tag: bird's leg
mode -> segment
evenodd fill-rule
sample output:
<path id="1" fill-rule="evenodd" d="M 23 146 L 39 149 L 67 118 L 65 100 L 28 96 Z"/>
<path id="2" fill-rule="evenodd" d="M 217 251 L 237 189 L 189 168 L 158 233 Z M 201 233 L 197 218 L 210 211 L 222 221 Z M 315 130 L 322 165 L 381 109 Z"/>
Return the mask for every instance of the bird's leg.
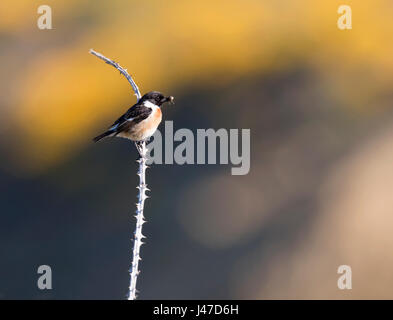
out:
<path id="1" fill-rule="evenodd" d="M 135 141 L 135 145 L 137 150 L 139 154 L 139 158 L 143 157 L 142 156 L 142 148 L 141 150 L 142 146 L 141 145 L 142 141 Z"/>

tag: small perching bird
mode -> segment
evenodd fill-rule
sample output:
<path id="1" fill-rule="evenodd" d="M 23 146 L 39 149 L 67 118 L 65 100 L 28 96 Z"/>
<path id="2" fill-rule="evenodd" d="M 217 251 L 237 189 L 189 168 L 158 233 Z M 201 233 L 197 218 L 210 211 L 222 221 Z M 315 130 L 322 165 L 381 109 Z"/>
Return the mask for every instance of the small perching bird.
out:
<path id="1" fill-rule="evenodd" d="M 118 119 L 113 123 L 107 131 L 97 136 L 93 140 L 96 142 L 108 136 L 121 137 L 129 139 L 136 142 L 138 148 L 138 142 L 145 141 L 153 135 L 162 119 L 161 106 L 167 102 L 173 103 L 174 99 L 173 96 L 166 97 L 161 93 L 156 91 L 152 91 L 147 93 L 135 104 L 130 108 Z"/>
<path id="2" fill-rule="evenodd" d="M 123 115 L 104 133 L 94 138 L 93 141 L 98 141 L 103 138 L 109 136 L 117 136 L 127 138 L 134 141 L 140 156 L 137 161 L 139 164 L 139 169 L 137 173 L 139 177 L 138 196 L 136 215 L 136 228 L 134 234 L 134 242 L 132 254 L 132 263 L 129 271 L 130 275 L 130 279 L 128 295 L 128 300 L 136 300 L 136 285 L 138 276 L 140 272 L 138 266 L 141 259 L 140 254 L 140 248 L 143 243 L 141 239 L 146 238 L 142 233 L 142 226 L 146 221 L 144 218 L 144 203 L 147 198 L 146 192 L 149 190 L 146 183 L 147 156 L 148 150 L 146 142 L 155 132 L 162 119 L 161 106 L 167 102 L 173 103 L 174 98 L 172 96 L 166 97 L 159 92 L 153 91 L 146 94 L 142 97 L 138 87 L 126 69 L 122 68 L 118 63 L 91 49 L 89 52 L 117 69 L 129 82 L 137 98 L 137 103 L 134 105 Z"/>

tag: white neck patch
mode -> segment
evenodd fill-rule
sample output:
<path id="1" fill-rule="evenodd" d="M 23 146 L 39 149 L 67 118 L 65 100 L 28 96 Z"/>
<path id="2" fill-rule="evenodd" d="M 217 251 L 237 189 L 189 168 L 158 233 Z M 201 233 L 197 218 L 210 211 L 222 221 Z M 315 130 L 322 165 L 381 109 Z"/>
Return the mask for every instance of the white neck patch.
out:
<path id="1" fill-rule="evenodd" d="M 145 101 L 144 100 L 143 105 L 152 109 L 153 111 L 157 109 L 158 108 L 160 107 L 155 104 L 149 101 Z"/>

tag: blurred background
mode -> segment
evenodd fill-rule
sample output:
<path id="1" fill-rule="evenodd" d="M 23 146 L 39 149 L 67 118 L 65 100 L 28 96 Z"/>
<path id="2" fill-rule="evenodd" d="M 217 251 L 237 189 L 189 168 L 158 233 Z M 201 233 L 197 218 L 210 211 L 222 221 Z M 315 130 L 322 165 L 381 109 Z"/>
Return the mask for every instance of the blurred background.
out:
<path id="1" fill-rule="evenodd" d="M 144 232 L 147 238 L 142 250 L 141 273 L 137 283 L 141 299 L 302 299 L 393 298 L 393 104 L 393 4 L 391 0 L 337 1 L 264 1 L 258 0 L 236 1 L 137 1 L 49 0 L 42 2 L 1 0 L 0 5 L 0 189 L 0 299 L 124 299 L 128 287 L 137 186 L 136 165 L 137 152 L 131 143 L 122 139 L 109 139 L 94 145 L 91 140 L 136 101 L 128 82 L 114 69 L 87 52 L 92 48 L 117 61 L 133 75 L 142 92 L 158 90 L 176 97 L 176 106 L 164 109 L 164 119 L 174 121 L 175 128 L 251 128 L 251 170 L 247 176 L 231 176 L 230 165 L 153 165 L 146 176 L 152 193 L 146 204 Z M 53 274 L 53 290 L 40 291 L 37 287 L 37 267 L 50 264 Z M 53 30 L 39 30 L 37 9 L 40 4 L 51 5 Z M 352 30 L 337 29 L 338 7 L 344 3 L 352 7 Z M 352 290 L 339 290 L 337 268 L 344 263 L 352 268 Z"/>

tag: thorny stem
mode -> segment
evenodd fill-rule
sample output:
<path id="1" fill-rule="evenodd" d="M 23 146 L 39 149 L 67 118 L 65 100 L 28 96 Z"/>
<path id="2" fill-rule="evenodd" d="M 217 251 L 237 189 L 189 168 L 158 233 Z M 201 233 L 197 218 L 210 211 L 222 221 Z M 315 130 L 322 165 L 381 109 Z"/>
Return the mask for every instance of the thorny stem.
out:
<path id="1" fill-rule="evenodd" d="M 107 63 L 111 65 L 120 71 L 121 74 L 123 74 L 131 85 L 133 89 L 138 101 L 141 97 L 141 95 L 138 87 L 134 81 L 133 81 L 132 77 L 128 74 L 127 70 L 123 68 L 116 62 L 95 51 L 92 49 L 91 48 L 89 52 Z"/>
<path id="2" fill-rule="evenodd" d="M 140 159 L 136 161 L 139 162 L 139 169 L 138 173 L 139 179 L 139 186 L 137 187 L 139 190 L 137 208 L 135 216 L 137 220 L 136 224 L 136 228 L 134 236 L 134 243 L 132 264 L 130 270 L 130 283 L 128 300 L 136 300 L 136 286 L 137 278 L 139 274 L 138 266 L 140 259 L 140 248 L 143 243 L 142 239 L 146 237 L 142 234 L 142 227 L 145 222 L 143 213 L 144 209 L 144 203 L 147 198 L 146 191 L 150 191 L 147 187 L 145 176 L 146 176 L 146 169 L 148 168 L 146 164 L 147 158 L 147 151 L 146 142 L 144 141 L 140 143 L 139 153 L 140 151 Z"/>
<path id="3" fill-rule="evenodd" d="M 139 190 L 137 208 L 135 218 L 136 216 L 136 228 L 134 234 L 134 244 L 132 262 L 131 266 L 129 270 L 130 274 L 130 283 L 129 287 L 128 300 L 136 300 L 136 286 L 137 278 L 140 272 L 138 269 L 138 265 L 140 260 L 140 248 L 143 243 L 142 239 L 146 237 L 142 233 L 142 227 L 145 222 L 143 213 L 144 211 L 144 203 L 147 198 L 146 191 L 150 191 L 147 187 L 145 175 L 147 167 L 146 163 L 147 159 L 147 151 L 146 142 L 144 141 L 139 143 L 139 147 L 138 150 L 140 154 L 140 159 L 138 160 L 139 166 L 138 175 L 140 179 L 138 188 Z M 91 49 L 89 52 L 119 70 L 121 74 L 123 74 L 131 85 L 139 102 L 141 95 L 138 87 L 129 74 L 126 69 L 122 68 L 118 63 Z"/>

